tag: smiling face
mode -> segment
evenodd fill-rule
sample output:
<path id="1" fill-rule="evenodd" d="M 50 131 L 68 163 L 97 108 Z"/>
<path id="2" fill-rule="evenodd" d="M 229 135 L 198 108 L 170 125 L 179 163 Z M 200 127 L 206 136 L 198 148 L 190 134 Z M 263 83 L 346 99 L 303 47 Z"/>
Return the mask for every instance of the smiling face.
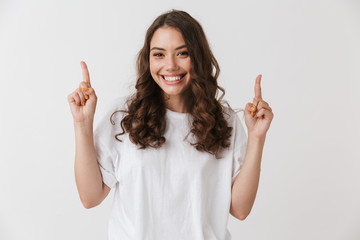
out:
<path id="1" fill-rule="evenodd" d="M 150 42 L 150 70 L 152 77 L 158 85 L 163 91 L 165 95 L 170 101 L 176 99 L 182 101 L 184 100 L 184 94 L 190 85 L 191 79 L 190 77 L 191 61 L 184 39 L 180 31 L 172 27 L 165 26 L 156 30 Z"/>

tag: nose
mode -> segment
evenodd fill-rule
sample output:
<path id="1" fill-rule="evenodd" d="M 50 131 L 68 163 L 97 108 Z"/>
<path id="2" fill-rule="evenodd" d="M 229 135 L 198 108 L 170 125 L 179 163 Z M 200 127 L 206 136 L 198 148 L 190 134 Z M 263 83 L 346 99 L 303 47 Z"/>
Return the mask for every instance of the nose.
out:
<path id="1" fill-rule="evenodd" d="M 166 60 L 166 68 L 169 72 L 170 71 L 178 70 L 179 66 L 177 64 L 176 60 L 174 56 L 169 56 Z"/>

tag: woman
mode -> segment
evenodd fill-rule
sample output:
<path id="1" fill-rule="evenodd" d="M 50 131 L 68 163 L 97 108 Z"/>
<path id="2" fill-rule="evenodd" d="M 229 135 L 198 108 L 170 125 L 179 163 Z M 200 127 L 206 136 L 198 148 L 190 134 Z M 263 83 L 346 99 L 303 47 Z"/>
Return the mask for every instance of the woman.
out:
<path id="1" fill-rule="evenodd" d="M 224 91 L 217 83 L 219 67 L 211 51 L 202 28 L 198 22 L 185 12 L 173 10 L 158 17 L 149 28 L 146 34 L 144 45 L 138 54 L 137 67 L 138 75 L 135 95 L 117 98 L 109 108 L 93 135 L 93 120 L 97 99 L 95 92 L 91 86 L 88 70 L 85 63 L 81 62 L 84 81 L 80 82 L 80 87 L 67 97 L 74 121 L 76 144 L 75 169 L 76 181 L 81 201 L 86 208 L 98 206 L 108 194 L 111 188 L 115 188 L 115 194 L 112 214 L 109 224 L 109 239 L 232 239 L 227 227 L 229 211 L 236 218 L 244 220 L 251 210 L 258 187 L 261 159 L 266 134 L 273 117 L 272 108 L 262 99 L 260 86 L 261 74 L 257 77 L 255 85 L 255 97 L 252 104 L 248 103 L 244 111 L 248 137 L 236 113 L 228 106 L 222 105 Z M 220 98 L 216 99 L 219 89 L 223 93 Z"/>

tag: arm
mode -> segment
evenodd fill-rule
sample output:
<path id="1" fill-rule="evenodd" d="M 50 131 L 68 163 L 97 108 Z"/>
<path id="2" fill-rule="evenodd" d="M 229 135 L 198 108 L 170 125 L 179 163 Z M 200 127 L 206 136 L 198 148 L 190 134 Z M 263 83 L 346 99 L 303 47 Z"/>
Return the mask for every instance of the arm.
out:
<path id="1" fill-rule="evenodd" d="M 75 156 L 75 178 L 80 198 L 85 208 L 90 208 L 96 206 L 102 202 L 104 198 L 108 195 L 110 188 L 103 183 L 99 166 L 97 162 L 93 139 L 93 120 L 96 108 L 97 98 L 93 88 L 91 86 L 89 74 L 86 63 L 82 61 L 81 64 L 84 82 L 83 80 L 77 89 L 68 96 L 68 100 L 74 122 L 76 151 Z"/>
<path id="2" fill-rule="evenodd" d="M 260 84 L 262 75 L 258 75 L 255 85 L 255 97 L 252 104 L 250 103 L 247 104 L 244 112 L 245 116 L 245 122 L 248 129 L 248 142 L 243 164 L 240 171 L 233 184 L 231 192 L 231 200 L 230 213 L 236 218 L 243 220 L 248 216 L 252 208 L 256 195 L 258 187 L 260 175 L 261 161 L 263 149 L 267 132 L 269 128 L 274 115 L 269 104 L 262 99 L 261 88 Z"/>
<path id="3" fill-rule="evenodd" d="M 237 176 L 233 184 L 231 194 L 231 200 L 230 213 L 236 218 L 240 220 L 244 220 L 249 214 L 252 208 L 256 195 L 258 187 L 260 174 L 261 162 L 262 154 L 265 138 L 261 138 L 261 139 L 249 136 L 248 141 L 247 148 L 243 165 L 241 166 L 241 170 Z"/>
<path id="4" fill-rule="evenodd" d="M 80 198 L 85 208 L 90 208 L 94 207 L 98 205 L 103 201 L 110 191 L 109 187 L 103 183 L 101 174 L 98 163 L 96 159 L 96 155 L 94 147 L 93 138 L 93 128 L 92 124 L 80 123 L 74 123 L 75 133 L 76 150 L 75 157 L 75 177 L 78 190 Z"/>

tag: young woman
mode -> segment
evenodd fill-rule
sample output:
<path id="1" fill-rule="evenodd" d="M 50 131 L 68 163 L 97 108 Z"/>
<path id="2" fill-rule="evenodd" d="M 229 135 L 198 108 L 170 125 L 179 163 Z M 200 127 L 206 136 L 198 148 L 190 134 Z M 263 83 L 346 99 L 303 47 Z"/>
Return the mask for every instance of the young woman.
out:
<path id="1" fill-rule="evenodd" d="M 76 182 L 81 201 L 87 209 L 99 205 L 108 194 L 111 188 L 115 188 L 114 200 L 112 214 L 109 224 L 109 239 L 218 239 L 225 240 L 232 239 L 227 227 L 229 213 L 243 221 L 250 212 L 255 199 L 258 186 L 262 153 L 266 135 L 273 117 L 272 108 L 262 99 L 260 86 L 261 74 L 257 78 L 255 84 L 255 99 L 246 105 L 244 112 L 248 135 L 235 112 L 221 100 L 225 92 L 217 83 L 219 72 L 219 66 L 211 51 L 203 30 L 199 23 L 185 12 L 173 10 L 158 17 L 148 29 L 143 47 L 139 53 L 137 61 L 138 74 L 135 94 L 115 99 L 93 134 L 93 121 L 97 99 L 95 92 L 90 83 L 89 73 L 85 63 L 81 62 L 84 81 L 80 82 L 80 87 L 68 96 L 68 100 L 74 120 L 76 146 L 75 167 Z M 219 89 L 223 94 L 217 99 Z"/>

